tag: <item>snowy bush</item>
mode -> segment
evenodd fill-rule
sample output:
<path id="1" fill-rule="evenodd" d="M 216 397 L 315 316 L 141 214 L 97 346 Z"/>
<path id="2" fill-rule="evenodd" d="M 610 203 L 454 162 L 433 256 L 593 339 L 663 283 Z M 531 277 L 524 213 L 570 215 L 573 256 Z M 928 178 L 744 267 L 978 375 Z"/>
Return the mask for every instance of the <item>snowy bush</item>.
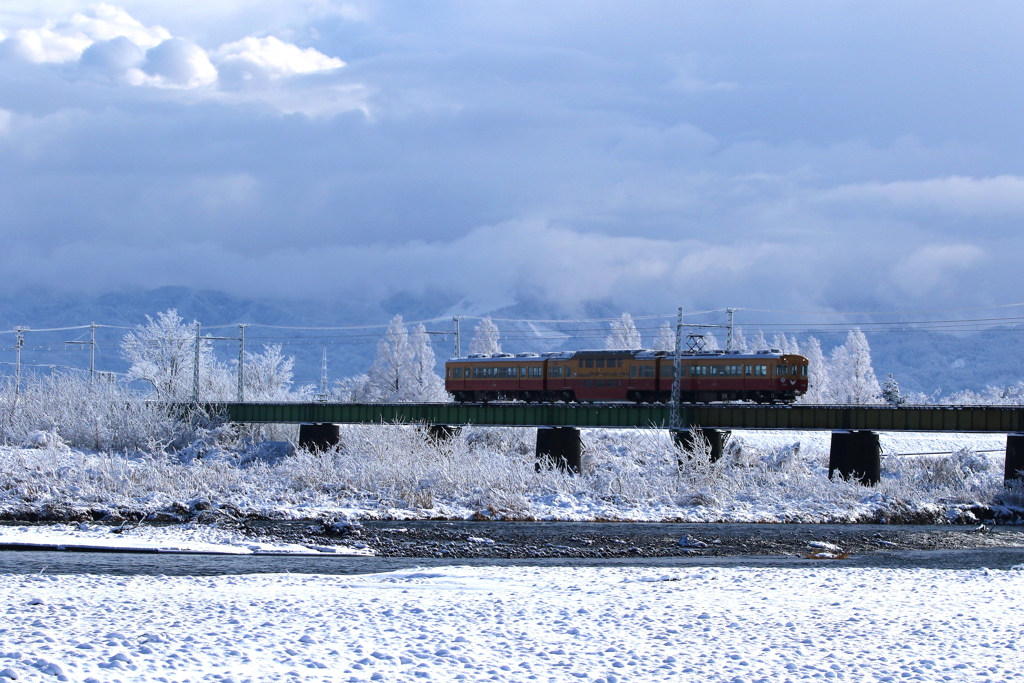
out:
<path id="1" fill-rule="evenodd" d="M 175 442 L 183 433 L 181 422 L 165 408 L 148 402 L 140 394 L 121 383 L 89 382 L 88 378 L 77 374 L 55 372 L 49 375 L 28 375 L 22 379 L 20 390 L 16 392 L 13 381 L 0 385 L 0 426 L 3 443 L 29 446 L 51 448 L 61 444 L 98 450 L 138 450 L 159 451 Z"/>
<path id="2" fill-rule="evenodd" d="M 449 440 L 435 440 L 417 426 L 370 425 L 343 427 L 339 446 L 323 454 L 295 451 L 283 443 L 272 448 L 239 437 L 230 427 L 196 429 L 196 439 L 176 452 L 87 453 L 65 447 L 0 449 L 0 508 L 9 514 L 46 508 L 134 510 L 143 513 L 180 510 L 185 502 L 204 498 L 215 512 L 220 507 L 232 514 L 333 519 L 342 514 L 399 517 L 595 520 L 608 519 L 777 522 L 970 521 L 971 508 L 1013 503 L 1003 489 L 1001 471 L 992 458 L 965 448 L 947 456 L 886 457 L 880 485 L 868 488 L 854 481 L 828 480 L 828 435 L 738 434 L 731 439 L 723 458 L 713 462 L 706 443 L 685 451 L 675 447 L 666 431 L 584 430 L 583 473 L 574 476 L 549 466 L 536 467 L 534 430 L 519 428 L 467 428 Z"/>

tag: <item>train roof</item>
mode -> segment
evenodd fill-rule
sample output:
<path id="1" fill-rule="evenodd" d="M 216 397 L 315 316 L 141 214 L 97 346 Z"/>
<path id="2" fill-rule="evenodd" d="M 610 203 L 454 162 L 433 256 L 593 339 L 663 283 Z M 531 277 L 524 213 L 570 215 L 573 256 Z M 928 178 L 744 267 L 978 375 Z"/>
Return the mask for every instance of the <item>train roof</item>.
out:
<path id="1" fill-rule="evenodd" d="M 465 357 L 451 358 L 448 362 L 461 362 L 496 361 L 515 362 L 553 360 L 568 360 L 580 358 L 593 358 L 624 357 L 651 360 L 659 358 L 674 358 L 673 351 L 637 349 L 631 350 L 591 350 L 544 352 L 540 353 L 528 352 L 513 354 L 509 353 L 491 354 L 471 354 Z M 684 351 L 681 355 L 684 360 L 705 359 L 770 359 L 790 355 L 801 355 L 785 353 L 778 349 L 765 349 L 752 352 L 731 351 L 721 350 L 692 352 Z"/>

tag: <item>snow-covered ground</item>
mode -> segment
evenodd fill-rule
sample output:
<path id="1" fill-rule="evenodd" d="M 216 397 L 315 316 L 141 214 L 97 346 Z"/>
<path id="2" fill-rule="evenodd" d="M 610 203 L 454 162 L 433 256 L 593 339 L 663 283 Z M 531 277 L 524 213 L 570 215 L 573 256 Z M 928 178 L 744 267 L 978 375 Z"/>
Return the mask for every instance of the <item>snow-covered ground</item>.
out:
<path id="1" fill-rule="evenodd" d="M 421 518 L 591 521 L 596 520 L 722 522 L 977 522 L 975 511 L 993 509 L 1009 522 L 1024 504 L 1024 495 L 1003 488 L 1004 434 L 882 434 L 882 481 L 875 487 L 828 479 L 829 432 L 735 431 L 723 459 L 715 463 L 675 449 L 666 431 L 584 429 L 583 474 L 575 476 L 551 469 L 535 470 L 535 430 L 511 428 L 468 428 L 449 442 L 436 442 L 414 426 L 380 425 L 344 428 L 338 449 L 322 454 L 293 452 L 238 438 L 228 426 L 211 431 L 184 450 L 172 452 L 87 452 L 48 442 L 36 448 L 0 448 L 0 516 L 10 519 L 115 520 L 153 514 L 157 522 L 244 516 L 283 519 L 321 519 L 336 516 L 405 519 Z"/>
<path id="2" fill-rule="evenodd" d="M 250 538 L 235 532 L 211 526 L 192 524 L 169 527 L 139 526 L 114 527 L 82 523 L 74 526 L 62 524 L 26 527 L 0 526 L 0 545 L 11 549 L 30 548 L 69 550 L 97 550 L 172 553 L 190 553 L 248 555 L 345 555 L 368 556 L 374 553 L 364 544 L 322 546 L 272 542 Z"/>
<path id="3" fill-rule="evenodd" d="M 827 562 L 810 569 L 694 568 L 667 573 L 636 568 L 444 568 L 359 576 L 257 575 L 202 578 L 0 575 L 0 675 L 20 681 L 216 681 L 223 683 L 250 681 L 590 681 L 600 683 L 663 681 L 790 681 L 818 679 L 857 681 L 1024 681 L 1024 644 L 1022 640 L 1024 571 L 844 569 Z"/>

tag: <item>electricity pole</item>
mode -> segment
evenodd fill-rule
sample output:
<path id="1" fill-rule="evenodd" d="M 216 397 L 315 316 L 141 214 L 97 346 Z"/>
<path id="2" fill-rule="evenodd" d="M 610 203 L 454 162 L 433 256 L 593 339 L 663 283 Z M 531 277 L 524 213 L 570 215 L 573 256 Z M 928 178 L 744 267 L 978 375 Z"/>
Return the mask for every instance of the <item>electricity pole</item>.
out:
<path id="1" fill-rule="evenodd" d="M 670 426 L 672 430 L 677 431 L 682 429 L 680 417 L 681 387 L 681 369 L 682 365 L 681 354 L 682 338 L 683 316 L 683 307 L 679 306 L 678 311 L 675 340 L 674 358 L 673 365 L 673 381 L 671 394 L 670 417 Z"/>
<path id="2" fill-rule="evenodd" d="M 95 384 L 95 362 L 96 340 L 95 336 L 97 324 L 93 321 L 90 325 L 90 385 Z"/>
<path id="3" fill-rule="evenodd" d="M 245 324 L 239 324 L 239 344 L 238 375 L 237 398 L 238 403 L 244 402 L 244 372 L 245 352 L 244 348 L 245 342 L 244 334 Z"/>
<path id="4" fill-rule="evenodd" d="M 727 351 L 734 351 L 734 313 L 735 309 L 731 308 L 727 308 L 728 320 Z"/>
<path id="5" fill-rule="evenodd" d="M 20 392 L 21 366 L 21 352 L 24 345 L 24 332 L 29 330 L 31 328 L 25 327 L 15 327 L 14 331 L 16 335 L 16 344 L 15 348 L 16 352 L 16 372 L 15 395 L 16 399 Z"/>
<path id="6" fill-rule="evenodd" d="M 460 320 L 460 316 L 453 316 L 454 330 L 455 358 L 460 358 L 461 356 Z"/>
<path id="7" fill-rule="evenodd" d="M 90 325 L 90 338 L 88 342 L 80 341 L 66 341 L 65 344 L 87 344 L 90 348 L 90 364 L 89 368 L 90 378 L 90 386 L 94 386 L 96 373 L 95 368 L 95 362 L 96 340 L 95 336 L 97 324 L 93 322 Z"/>
<path id="8" fill-rule="evenodd" d="M 329 398 L 327 389 L 328 385 L 327 347 L 323 348 L 322 363 L 320 383 L 320 393 L 317 397 L 318 401 L 326 402 Z"/>
<path id="9" fill-rule="evenodd" d="M 198 404 L 199 400 L 200 372 L 200 347 L 201 339 L 200 335 L 201 329 L 200 323 L 196 320 L 195 325 L 194 358 L 193 387 L 192 402 Z"/>

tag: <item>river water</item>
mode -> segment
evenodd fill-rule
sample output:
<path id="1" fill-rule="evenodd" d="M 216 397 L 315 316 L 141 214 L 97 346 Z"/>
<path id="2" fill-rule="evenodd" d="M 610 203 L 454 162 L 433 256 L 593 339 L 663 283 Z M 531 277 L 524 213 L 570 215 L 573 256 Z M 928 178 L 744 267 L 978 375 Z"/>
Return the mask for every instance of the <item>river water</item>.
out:
<path id="1" fill-rule="evenodd" d="M 637 566 L 668 569 L 698 566 L 802 567 L 819 566 L 961 569 L 980 568 L 1005 569 L 1024 564 L 1024 527 L 1014 526 L 990 528 L 950 526 L 702 524 L 456 522 L 366 522 L 358 538 L 379 553 L 376 557 L 221 555 L 47 551 L 0 551 L 0 574 L 216 575 L 262 573 L 342 574 L 377 573 L 409 568 L 451 565 L 494 566 Z M 814 541 L 838 544 L 850 555 L 846 559 L 827 560 L 808 559 Z M 279 537 L 291 536 L 308 527 L 296 525 L 277 527 L 270 523 L 260 526 L 260 532 Z"/>

